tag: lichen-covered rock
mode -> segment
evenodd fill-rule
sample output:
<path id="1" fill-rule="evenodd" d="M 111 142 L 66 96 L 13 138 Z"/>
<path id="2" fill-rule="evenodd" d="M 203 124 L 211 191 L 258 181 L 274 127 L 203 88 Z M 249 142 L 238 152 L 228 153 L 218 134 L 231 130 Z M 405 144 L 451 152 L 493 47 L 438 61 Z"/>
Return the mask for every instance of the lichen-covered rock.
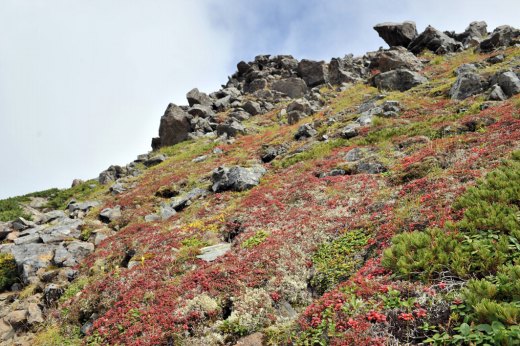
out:
<path id="1" fill-rule="evenodd" d="M 459 75 L 457 79 L 451 88 L 449 93 L 452 99 L 461 100 L 476 94 L 481 93 L 484 89 L 484 84 L 481 77 L 478 74 L 470 72 L 466 72 Z"/>
<path id="2" fill-rule="evenodd" d="M 427 79 L 419 73 L 404 69 L 398 69 L 378 74 L 372 78 L 373 85 L 382 90 L 392 90 L 405 91 L 413 87 L 421 84 L 427 82 Z"/>

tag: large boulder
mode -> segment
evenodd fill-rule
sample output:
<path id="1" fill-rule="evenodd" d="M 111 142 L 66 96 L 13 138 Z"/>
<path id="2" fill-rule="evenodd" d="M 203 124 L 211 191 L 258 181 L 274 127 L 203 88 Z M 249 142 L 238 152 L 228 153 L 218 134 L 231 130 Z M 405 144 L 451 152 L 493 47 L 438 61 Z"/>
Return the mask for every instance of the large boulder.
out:
<path id="1" fill-rule="evenodd" d="M 304 80 L 308 87 L 313 87 L 324 84 L 328 82 L 328 72 L 327 65 L 322 61 L 315 61 L 303 59 L 299 62 L 298 67 L 298 75 Z"/>
<path id="2" fill-rule="evenodd" d="M 405 91 L 413 87 L 423 83 L 427 82 L 427 79 L 423 76 L 416 72 L 404 69 L 398 69 L 378 74 L 373 77 L 372 81 L 373 85 L 382 90 L 392 90 Z"/>
<path id="3" fill-rule="evenodd" d="M 368 70 L 363 64 L 360 59 L 354 59 L 350 56 L 346 56 L 345 58 L 332 58 L 329 64 L 329 68 L 328 72 L 329 78 L 329 82 L 335 85 L 338 85 L 344 83 L 353 83 L 358 81 L 362 79 L 367 74 Z"/>
<path id="4" fill-rule="evenodd" d="M 245 134 L 246 130 L 244 126 L 239 122 L 232 118 L 230 119 L 224 123 L 218 124 L 217 129 L 216 127 L 217 134 L 218 136 L 227 135 L 227 137 L 235 137 L 240 134 Z"/>
<path id="5" fill-rule="evenodd" d="M 470 71 L 465 73 L 461 73 L 457 78 L 455 82 L 451 88 L 449 93 L 452 99 L 461 100 L 476 94 L 481 93 L 484 89 L 484 83 L 479 75 Z"/>
<path id="6" fill-rule="evenodd" d="M 510 97 L 519 93 L 520 93 L 520 80 L 515 73 L 510 71 L 500 73 L 493 77 L 492 81 L 500 86 L 500 87 L 507 96 Z"/>
<path id="7" fill-rule="evenodd" d="M 211 98 L 206 94 L 202 92 L 201 92 L 196 88 L 193 89 L 187 93 L 186 97 L 190 107 L 194 106 L 195 104 L 199 104 L 205 106 L 209 106 L 213 103 L 212 102 Z"/>
<path id="8" fill-rule="evenodd" d="M 396 46 L 400 46 L 407 47 L 410 43 L 418 35 L 415 22 L 410 21 L 406 21 L 402 23 L 397 23 L 387 22 L 378 24 L 374 26 L 374 30 L 376 30 L 381 38 L 391 47 Z"/>
<path id="9" fill-rule="evenodd" d="M 161 118 L 159 130 L 159 141 L 152 142 L 153 149 L 157 149 L 161 147 L 173 145 L 186 140 L 189 138 L 189 133 L 191 132 L 190 115 L 181 108 L 174 104 L 170 104 Z"/>
<path id="10" fill-rule="evenodd" d="M 420 71 L 423 66 L 422 62 L 412 53 L 405 48 L 401 47 L 395 47 L 388 50 L 382 50 L 372 53 L 368 54 L 370 61 L 370 68 L 379 70 L 381 72 L 385 72 L 396 69 L 403 68 L 413 71 Z"/>
<path id="11" fill-rule="evenodd" d="M 303 79 L 295 77 L 291 77 L 289 78 L 283 79 L 273 82 L 271 89 L 282 93 L 286 95 L 291 98 L 300 98 L 306 95 L 308 91 L 307 85 Z"/>
<path id="12" fill-rule="evenodd" d="M 213 184 L 211 189 L 215 192 L 219 192 L 228 190 L 237 191 L 245 191 L 259 184 L 261 177 L 266 173 L 266 169 L 260 165 L 255 165 L 255 166 L 248 168 L 238 166 L 228 167 L 219 167 L 212 172 L 212 177 L 211 177 Z"/>
<path id="13" fill-rule="evenodd" d="M 463 42 L 464 46 L 474 46 L 478 45 L 487 34 L 487 26 L 486 22 L 482 21 L 475 21 L 470 23 L 463 33 L 455 35 L 455 39 L 458 41 Z"/>
<path id="14" fill-rule="evenodd" d="M 454 52 L 459 50 L 462 48 L 462 44 L 456 41 L 444 33 L 436 29 L 429 25 L 423 32 L 412 41 L 408 47 L 409 50 L 415 54 L 418 54 L 422 51 L 426 49 L 430 50 L 438 54 L 444 54 L 448 52 Z"/>
<path id="15" fill-rule="evenodd" d="M 515 44 L 520 42 L 520 30 L 507 25 L 503 25 L 496 28 L 488 39 L 484 40 L 480 43 L 479 47 L 482 52 L 489 52 L 494 50 L 500 47 L 507 47 Z"/>

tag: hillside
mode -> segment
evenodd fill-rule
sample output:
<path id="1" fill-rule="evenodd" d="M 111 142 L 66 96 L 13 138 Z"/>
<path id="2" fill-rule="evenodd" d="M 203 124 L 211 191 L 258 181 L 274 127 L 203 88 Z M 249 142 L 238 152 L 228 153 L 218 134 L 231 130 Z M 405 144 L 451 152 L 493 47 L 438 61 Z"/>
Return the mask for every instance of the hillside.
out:
<path id="1" fill-rule="evenodd" d="M 334 58 L 328 62 L 295 59 L 291 56 L 258 55 L 253 62 L 241 62 L 222 89 L 210 94 L 194 89 L 187 93 L 188 106 L 169 105 L 160 120 L 159 136 L 151 141 L 153 150 L 125 166 L 112 166 L 90 181 L 75 181 L 69 190 L 53 189 L 0 201 L 0 345 L 519 345 L 520 340 L 520 30 L 505 25 L 488 32 L 485 22 L 472 22 L 464 33 L 442 32 L 430 27 L 419 35 L 413 22 L 377 24 L 374 29 L 391 47 L 357 57 Z"/>

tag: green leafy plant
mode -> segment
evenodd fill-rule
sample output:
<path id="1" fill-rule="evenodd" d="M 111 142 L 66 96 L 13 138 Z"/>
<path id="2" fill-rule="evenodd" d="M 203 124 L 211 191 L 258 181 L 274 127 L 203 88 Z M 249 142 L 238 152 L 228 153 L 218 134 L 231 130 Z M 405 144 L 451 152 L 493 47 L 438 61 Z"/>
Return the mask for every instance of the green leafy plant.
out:
<path id="1" fill-rule="evenodd" d="M 243 242 L 241 246 L 244 248 L 252 248 L 260 244 L 266 240 L 269 235 L 270 234 L 263 230 L 258 230 L 255 234 Z"/>
<path id="2" fill-rule="evenodd" d="M 0 253 L 0 292 L 8 288 L 18 280 L 18 275 L 16 262 L 13 255 L 9 254 Z"/>

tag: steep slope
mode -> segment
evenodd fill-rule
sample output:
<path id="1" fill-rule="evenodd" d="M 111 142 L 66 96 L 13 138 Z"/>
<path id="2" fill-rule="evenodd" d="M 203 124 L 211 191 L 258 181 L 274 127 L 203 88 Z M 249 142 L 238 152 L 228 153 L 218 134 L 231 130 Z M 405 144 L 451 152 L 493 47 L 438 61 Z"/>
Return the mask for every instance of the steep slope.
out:
<path id="1" fill-rule="evenodd" d="M 69 190 L 44 192 L 4 202 L 6 220 L 32 213 L 33 222 L 20 217 L 0 228 L 2 261 L 11 264 L 2 276 L 8 289 L 20 274 L 22 282 L 1 295 L 0 334 L 2 343 L 122 345 L 285 345 L 484 344 L 512 345 L 520 341 L 519 319 L 520 187 L 520 96 L 518 30 L 503 26 L 488 34 L 482 22 L 473 22 L 463 34 L 443 33 L 429 26 L 420 36 L 409 23 L 381 23 L 375 28 L 389 44 L 407 45 L 369 53 L 362 57 L 333 59 L 328 63 L 294 59 L 289 56 L 260 56 L 250 63 L 241 62 L 223 89 L 209 95 L 194 89 L 187 94 L 189 106 L 169 105 L 161 120 L 159 136 L 152 141 L 153 150 L 126 167 L 112 166 L 95 181 L 84 182 Z M 43 250 L 36 259 L 26 253 Z M 23 210 L 29 201 L 36 210 Z"/>

